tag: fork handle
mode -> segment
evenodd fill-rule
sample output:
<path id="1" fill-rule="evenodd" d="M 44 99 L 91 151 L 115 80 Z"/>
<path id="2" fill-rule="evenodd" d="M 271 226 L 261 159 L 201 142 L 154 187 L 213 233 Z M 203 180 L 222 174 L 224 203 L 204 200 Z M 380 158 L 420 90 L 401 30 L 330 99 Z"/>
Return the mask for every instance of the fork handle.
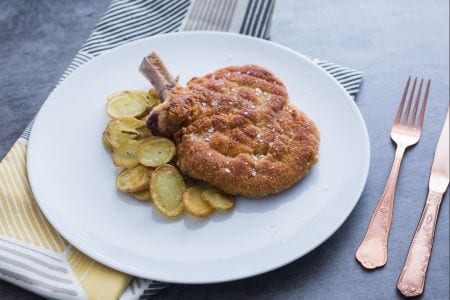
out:
<path id="1" fill-rule="evenodd" d="M 425 205 L 421 218 L 419 222 L 413 239 L 402 271 L 397 284 L 397 288 L 404 296 L 409 297 L 417 296 L 423 293 L 425 278 L 429 261 L 431 254 L 435 231 L 436 223 L 443 194 L 430 190 Z"/>
<path id="2" fill-rule="evenodd" d="M 377 204 L 372 216 L 365 236 L 356 253 L 356 258 L 365 269 L 373 269 L 384 266 L 387 260 L 387 250 L 388 238 L 391 224 L 395 189 L 401 163 L 406 147 L 402 145 L 398 145 L 390 174 L 383 193 Z"/>

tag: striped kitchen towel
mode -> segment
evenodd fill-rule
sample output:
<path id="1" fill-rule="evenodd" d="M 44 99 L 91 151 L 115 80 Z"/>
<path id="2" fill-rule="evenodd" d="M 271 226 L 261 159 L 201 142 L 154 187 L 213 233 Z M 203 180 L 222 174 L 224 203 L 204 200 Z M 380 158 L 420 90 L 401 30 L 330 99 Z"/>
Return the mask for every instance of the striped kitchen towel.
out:
<path id="1" fill-rule="evenodd" d="M 168 284 L 145 279 L 135 278 L 104 266 L 89 258 L 73 247 L 58 234 L 47 221 L 37 206 L 31 192 L 27 177 L 26 162 L 26 149 L 28 136 L 32 127 L 31 123 L 0 164 L 0 278 L 38 294 L 47 298 L 66 299 L 147 299 L 168 285 Z M 164 33 L 187 30 L 213 30 L 234 32 L 268 39 L 275 0 L 113 0 L 92 34 L 64 73 L 60 81 L 64 80 L 69 74 L 94 57 L 108 50 L 133 40 Z M 352 96 L 357 95 L 362 79 L 361 73 L 352 69 L 318 60 L 314 60 L 337 79 Z"/>

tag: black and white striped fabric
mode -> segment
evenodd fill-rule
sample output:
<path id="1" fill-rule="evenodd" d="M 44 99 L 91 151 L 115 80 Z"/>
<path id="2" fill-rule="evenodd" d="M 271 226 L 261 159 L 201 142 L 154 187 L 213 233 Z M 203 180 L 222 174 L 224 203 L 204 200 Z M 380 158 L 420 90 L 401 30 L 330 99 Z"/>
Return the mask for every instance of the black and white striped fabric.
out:
<path id="1" fill-rule="evenodd" d="M 312 61 L 316 63 L 336 79 L 344 88 L 350 95 L 354 100 L 358 94 L 362 81 L 363 73 L 350 68 L 341 66 L 336 64 L 323 61 L 319 59 L 312 59 Z"/>
<path id="2" fill-rule="evenodd" d="M 59 82 L 63 81 L 71 73 L 94 57 L 106 51 L 131 41 L 159 34 L 178 31 L 205 30 L 228 31 L 268 39 L 270 34 L 271 21 L 274 9 L 275 0 L 139 0 L 113 0 L 91 35 L 62 76 Z M 356 97 L 362 80 L 362 73 L 353 69 L 318 60 L 312 60 L 337 79 L 352 97 Z M 167 286 L 167 284 L 154 281 L 135 278 L 120 299 L 147 299 Z M 22 139 L 27 140 L 33 123 L 30 123 L 22 135 Z"/>

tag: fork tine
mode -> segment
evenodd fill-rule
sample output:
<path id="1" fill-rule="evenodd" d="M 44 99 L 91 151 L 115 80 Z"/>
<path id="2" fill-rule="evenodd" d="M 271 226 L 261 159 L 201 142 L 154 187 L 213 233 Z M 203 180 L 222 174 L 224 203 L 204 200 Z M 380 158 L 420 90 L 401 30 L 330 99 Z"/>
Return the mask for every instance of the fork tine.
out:
<path id="1" fill-rule="evenodd" d="M 418 128 L 422 128 L 424 118 L 425 110 L 425 109 L 427 102 L 429 91 L 431 80 L 429 79 L 427 83 L 427 84 L 424 96 L 419 117 Z"/>
<path id="2" fill-rule="evenodd" d="M 402 124 L 406 124 L 409 114 L 411 106 L 415 91 L 417 80 L 417 76 L 414 80 L 411 93 L 410 94 L 407 105 L 404 117 L 403 116 Z"/>
<path id="3" fill-rule="evenodd" d="M 418 93 L 416 97 L 414 106 L 413 111 L 411 115 L 411 120 L 410 118 L 409 126 L 414 126 L 414 124 L 416 117 L 417 112 L 419 103 L 420 101 L 422 91 L 423 83 L 424 79 L 422 78 L 420 82 Z"/>
<path id="4" fill-rule="evenodd" d="M 403 109 L 404 104 L 409 87 L 411 78 L 411 76 L 409 76 L 404 89 L 400 104 L 399 105 L 396 115 L 395 120 L 394 118 L 394 123 L 399 123 L 400 121 L 401 116 Z"/>

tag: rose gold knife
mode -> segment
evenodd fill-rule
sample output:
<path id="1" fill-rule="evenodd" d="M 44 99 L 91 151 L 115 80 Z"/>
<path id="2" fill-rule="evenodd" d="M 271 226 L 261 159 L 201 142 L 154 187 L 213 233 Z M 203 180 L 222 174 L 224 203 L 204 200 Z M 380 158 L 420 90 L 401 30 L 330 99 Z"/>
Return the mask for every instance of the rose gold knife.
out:
<path id="1" fill-rule="evenodd" d="M 446 119 L 438 142 L 429 180 L 429 190 L 426 202 L 412 242 L 402 271 L 398 280 L 397 287 L 402 294 L 407 297 L 417 296 L 423 293 L 425 278 L 429 261 L 431 254 L 437 219 L 441 201 L 448 187 L 449 181 L 449 112 L 447 112 Z"/>

